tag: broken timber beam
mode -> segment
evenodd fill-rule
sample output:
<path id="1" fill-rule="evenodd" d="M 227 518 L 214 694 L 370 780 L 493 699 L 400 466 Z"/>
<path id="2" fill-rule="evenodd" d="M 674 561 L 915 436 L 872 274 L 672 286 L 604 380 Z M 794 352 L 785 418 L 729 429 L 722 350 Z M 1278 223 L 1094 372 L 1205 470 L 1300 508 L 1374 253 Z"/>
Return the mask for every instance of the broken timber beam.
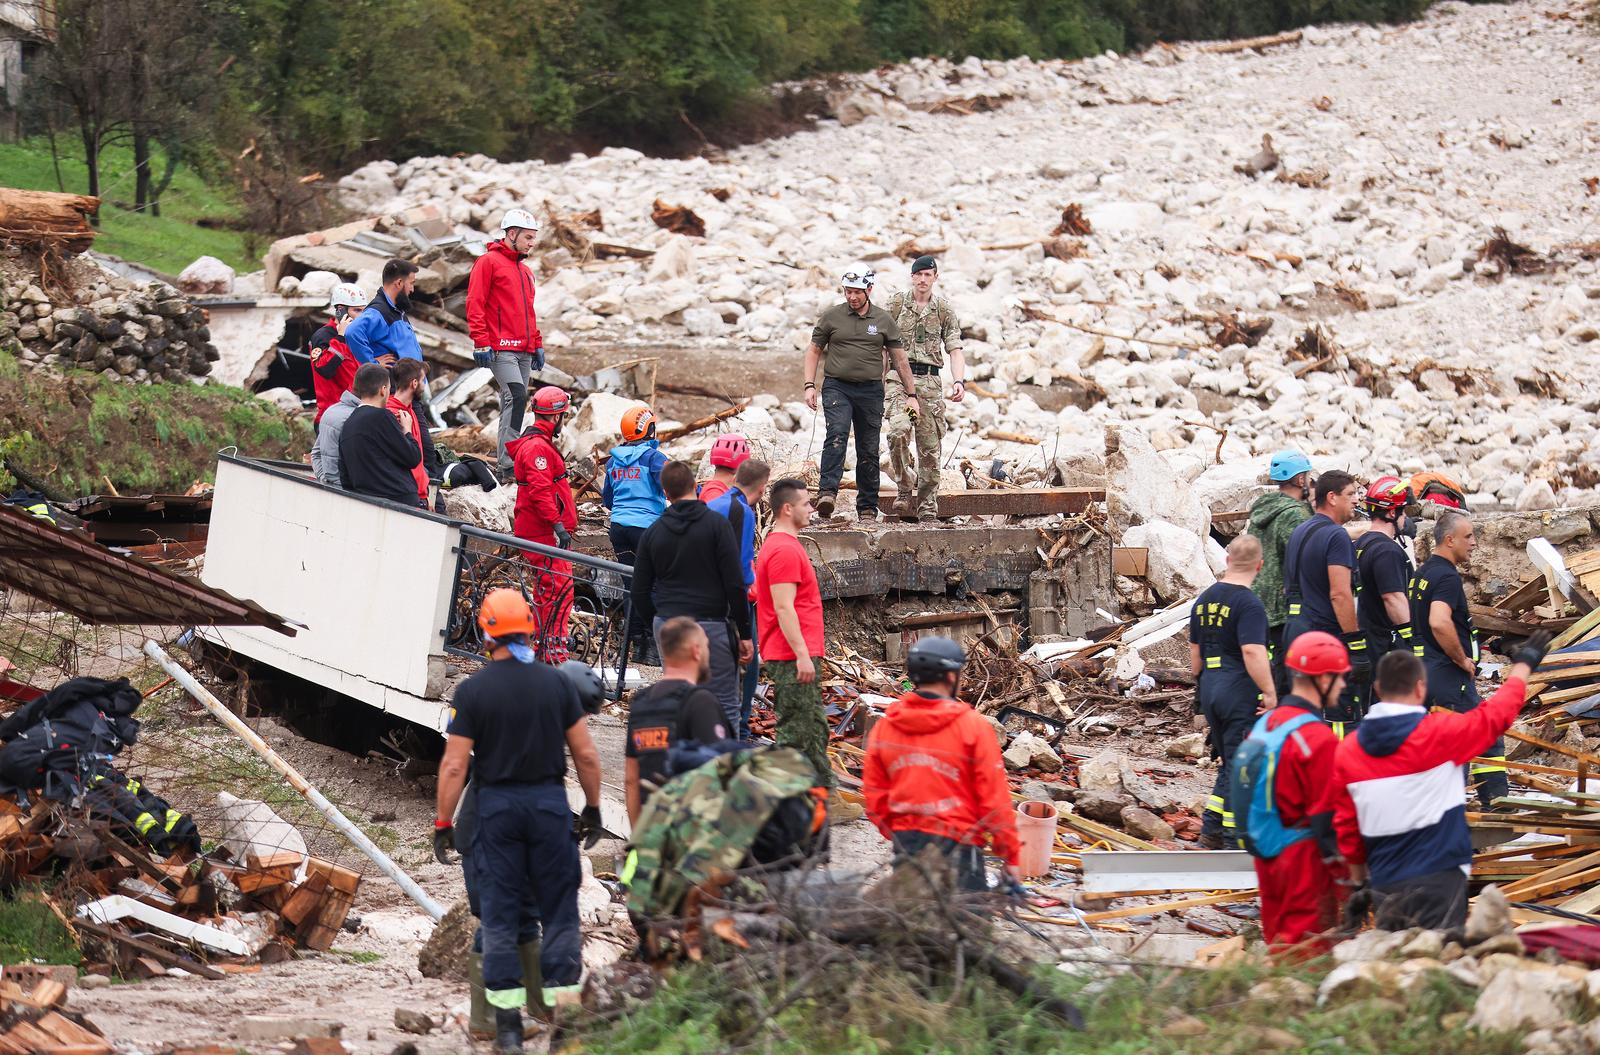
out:
<path id="1" fill-rule="evenodd" d="M 1031 516 L 1055 514 L 1075 514 L 1085 511 L 1092 503 L 1106 500 L 1106 491 L 1101 488 L 1079 488 L 1053 487 L 1015 490 L 961 490 L 940 494 L 938 498 L 938 514 L 941 518 L 971 515 L 1014 515 Z"/>
<path id="2" fill-rule="evenodd" d="M 659 442 L 666 442 L 711 427 L 719 422 L 738 415 L 748 406 L 748 400 L 683 425 L 663 431 L 658 436 Z"/>
<path id="3" fill-rule="evenodd" d="M 73 255 L 89 249 L 97 233 L 88 221 L 88 217 L 97 213 L 100 199 L 83 195 L 18 189 L 0 187 L 0 239 L 21 244 L 61 249 Z"/>

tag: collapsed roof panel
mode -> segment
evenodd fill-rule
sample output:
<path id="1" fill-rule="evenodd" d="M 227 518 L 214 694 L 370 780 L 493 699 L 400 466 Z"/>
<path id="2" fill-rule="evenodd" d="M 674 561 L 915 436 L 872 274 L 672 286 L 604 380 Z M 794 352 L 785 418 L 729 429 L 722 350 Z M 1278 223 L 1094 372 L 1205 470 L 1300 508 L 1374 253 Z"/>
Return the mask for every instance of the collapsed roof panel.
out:
<path id="1" fill-rule="evenodd" d="M 0 584 L 39 599 L 90 624 L 198 626 L 260 625 L 292 637 L 296 629 L 279 617 L 248 600 L 239 599 L 197 581 L 110 551 L 14 508 L 0 505 Z"/>

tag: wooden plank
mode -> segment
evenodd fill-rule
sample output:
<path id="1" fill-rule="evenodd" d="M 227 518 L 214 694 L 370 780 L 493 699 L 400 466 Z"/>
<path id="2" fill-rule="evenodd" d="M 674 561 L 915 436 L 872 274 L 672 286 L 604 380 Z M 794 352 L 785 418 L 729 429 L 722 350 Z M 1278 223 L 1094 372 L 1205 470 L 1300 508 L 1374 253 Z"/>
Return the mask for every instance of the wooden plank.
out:
<path id="1" fill-rule="evenodd" d="M 1539 878 L 1537 883 L 1519 883 L 1513 884 L 1503 890 L 1509 899 L 1518 900 L 1528 900 L 1523 897 L 1513 898 L 1513 894 L 1529 894 L 1535 897 L 1550 891 L 1536 891 L 1530 888 L 1553 881 L 1560 880 L 1566 877 L 1600 868 L 1600 851 L 1585 854 L 1581 857 L 1549 867 Z"/>
<path id="2" fill-rule="evenodd" d="M 321 875 L 333 889 L 352 894 L 357 892 L 362 878 L 360 874 L 354 871 L 317 858 L 309 858 L 307 866 L 308 873 Z"/>
<path id="3" fill-rule="evenodd" d="M 1148 574 L 1149 549 L 1145 547 L 1112 547 L 1113 570 L 1116 575 L 1132 578 L 1145 578 Z"/>
<path id="4" fill-rule="evenodd" d="M 208 979 L 217 980 L 226 977 L 222 972 L 206 964 L 179 956 L 168 950 L 115 930 L 79 918 L 74 924 L 77 929 L 112 942 L 119 943 L 142 954 L 147 955 L 170 967 L 176 967 Z"/>
<path id="5" fill-rule="evenodd" d="M 323 895 L 327 888 L 327 881 L 322 875 L 313 873 L 291 894 L 280 913 L 281 917 L 292 926 L 299 927 L 320 905 Z"/>
<path id="6" fill-rule="evenodd" d="M 1600 608 L 1596 608 L 1552 640 L 1550 647 L 1553 652 L 1572 644 L 1586 641 L 1600 629 Z"/>
<path id="7" fill-rule="evenodd" d="M 1092 924 L 1103 921 L 1158 914 L 1200 907 L 1251 900 L 1258 896 L 1257 889 L 1248 889 L 1141 906 L 1134 906 L 1101 912 L 1081 914 L 1082 921 Z"/>
<path id="8" fill-rule="evenodd" d="M 1592 765 L 1600 763 L 1600 757 L 1563 745 L 1544 740 L 1518 731 L 1514 729 L 1508 729 L 1503 736 L 1512 739 L 1577 760 L 1587 761 Z"/>
<path id="9" fill-rule="evenodd" d="M 968 515 L 1014 515 L 1027 516 L 1081 513 L 1094 503 L 1104 501 L 1107 495 L 1103 488 L 1029 488 L 1017 490 L 958 490 L 938 495 L 938 514 L 941 518 Z"/>
<path id="10" fill-rule="evenodd" d="M 1509 899 L 1524 901 L 1542 898 L 1565 891 L 1588 886 L 1600 880 L 1600 866 L 1580 872 L 1549 878 L 1530 877 L 1512 884 L 1503 891 Z"/>

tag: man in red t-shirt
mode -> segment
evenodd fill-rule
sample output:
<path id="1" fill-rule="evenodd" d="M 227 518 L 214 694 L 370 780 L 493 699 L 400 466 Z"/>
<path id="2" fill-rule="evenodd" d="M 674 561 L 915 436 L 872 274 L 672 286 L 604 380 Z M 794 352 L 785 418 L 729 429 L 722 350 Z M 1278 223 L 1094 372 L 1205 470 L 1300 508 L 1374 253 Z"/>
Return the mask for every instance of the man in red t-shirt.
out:
<path id="1" fill-rule="evenodd" d="M 768 496 L 774 520 L 755 564 L 759 652 L 772 682 L 777 744 L 799 749 L 812 763 L 822 784 L 832 789 L 835 781 L 827 755 L 828 731 L 817 677 L 824 645 L 822 604 L 817 576 L 798 533 L 809 525 L 812 513 L 811 497 L 805 482 L 790 477 L 774 482 Z M 839 803 L 830 802 L 831 811 L 840 812 Z"/>

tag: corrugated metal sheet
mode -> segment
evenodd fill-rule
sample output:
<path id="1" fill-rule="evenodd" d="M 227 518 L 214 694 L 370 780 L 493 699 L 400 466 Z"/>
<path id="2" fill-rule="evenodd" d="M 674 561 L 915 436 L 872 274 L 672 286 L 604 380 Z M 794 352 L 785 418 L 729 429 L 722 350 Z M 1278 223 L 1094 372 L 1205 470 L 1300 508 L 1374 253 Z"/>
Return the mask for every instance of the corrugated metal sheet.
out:
<path id="1" fill-rule="evenodd" d="M 108 550 L 83 537 L 55 527 L 13 507 L 0 505 L 0 584 L 21 591 L 87 623 L 183 626 L 263 626 L 291 636 L 296 630 L 279 617 L 248 600 L 242 600 L 187 577 Z"/>

